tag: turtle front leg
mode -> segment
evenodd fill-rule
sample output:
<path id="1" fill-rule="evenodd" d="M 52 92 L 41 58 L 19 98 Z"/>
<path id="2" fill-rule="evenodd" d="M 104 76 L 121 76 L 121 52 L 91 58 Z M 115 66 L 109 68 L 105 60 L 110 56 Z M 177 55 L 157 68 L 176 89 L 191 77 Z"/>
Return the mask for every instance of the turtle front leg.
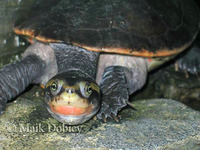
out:
<path id="1" fill-rule="evenodd" d="M 39 75 L 43 72 L 45 65 L 45 63 L 39 58 L 36 56 L 32 55 L 27 57 L 26 57 L 20 61 L 13 64 L 10 64 L 3 67 L 0 71 L 0 113 L 1 115 L 4 111 L 7 101 L 13 98 L 18 95 L 25 90 L 26 87 L 36 79 L 37 79 Z"/>
<path id="2" fill-rule="evenodd" d="M 179 58 L 176 62 L 177 65 L 176 70 L 180 69 L 181 70 L 186 72 L 184 73 L 187 73 L 186 77 L 188 78 L 188 72 L 192 74 L 194 74 L 198 75 L 200 72 L 200 46 L 196 45 L 192 47 L 189 50 L 182 54 L 179 55 L 183 56 Z"/>
<path id="3" fill-rule="evenodd" d="M 122 66 L 110 66 L 106 68 L 103 74 L 102 79 L 100 83 L 100 87 L 102 94 L 102 101 L 101 108 L 97 116 L 100 119 L 106 120 L 106 118 L 112 118 L 118 121 L 117 116 L 116 118 L 118 111 L 119 111 L 124 107 L 127 105 L 128 101 L 130 95 L 141 88 L 145 84 L 147 73 L 147 69 L 146 62 L 136 58 L 132 61 L 135 63 L 129 62 L 131 63 L 133 68 L 126 67 Z M 121 57 L 126 57 L 124 56 L 118 56 Z"/>
<path id="4" fill-rule="evenodd" d="M 117 121 L 116 115 L 117 117 L 117 112 L 127 105 L 128 97 L 129 99 L 129 93 L 126 78 L 124 70 L 125 69 L 124 67 L 116 66 L 112 66 L 105 69 L 104 74 L 102 78 L 102 80 L 100 84 L 100 87 L 102 94 L 101 100 L 102 99 L 101 107 L 100 111 L 97 116 L 100 119 L 104 119 L 105 122 L 105 118 L 113 118 Z"/>
<path id="5" fill-rule="evenodd" d="M 13 64 L 9 64 L 3 67 L 0 71 L 0 115 L 4 112 L 7 101 L 17 96 L 24 91 L 29 84 L 34 83 L 43 83 L 44 81 L 48 81 L 51 76 L 55 74 L 56 70 L 53 74 L 52 72 L 52 68 L 56 68 L 56 62 L 55 57 L 53 51 L 49 46 L 41 43 L 37 43 L 28 47 L 24 54 L 24 58 L 21 60 Z"/>

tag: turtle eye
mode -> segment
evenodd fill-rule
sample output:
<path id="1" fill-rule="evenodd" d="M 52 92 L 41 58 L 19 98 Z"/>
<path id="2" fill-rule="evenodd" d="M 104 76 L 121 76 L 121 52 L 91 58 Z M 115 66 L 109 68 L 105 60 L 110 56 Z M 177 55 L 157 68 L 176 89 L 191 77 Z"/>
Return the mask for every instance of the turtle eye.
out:
<path id="1" fill-rule="evenodd" d="M 85 83 L 81 83 L 80 86 L 80 88 L 82 96 L 87 97 L 85 98 L 90 98 L 88 97 L 92 94 L 92 90 L 93 91 L 91 86 L 89 85 L 91 84 Z"/>
<path id="2" fill-rule="evenodd" d="M 59 88 L 58 87 L 57 83 L 53 82 L 51 86 L 51 90 L 54 91 L 55 91 Z"/>
<path id="3" fill-rule="evenodd" d="M 51 84 L 50 89 L 52 94 L 54 95 L 58 94 L 61 88 L 61 87 L 58 82 L 59 81 L 55 81 Z"/>
<path id="4" fill-rule="evenodd" d="M 89 85 L 85 87 L 85 93 L 87 93 L 87 95 L 91 95 L 92 91 L 92 87 Z"/>

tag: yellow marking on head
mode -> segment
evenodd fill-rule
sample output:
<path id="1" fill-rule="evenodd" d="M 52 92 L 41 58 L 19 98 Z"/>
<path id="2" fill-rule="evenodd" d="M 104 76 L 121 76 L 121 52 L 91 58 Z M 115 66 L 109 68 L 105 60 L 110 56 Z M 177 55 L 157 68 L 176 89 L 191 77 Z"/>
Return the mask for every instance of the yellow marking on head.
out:
<path id="1" fill-rule="evenodd" d="M 42 84 L 40 84 L 40 87 L 43 89 L 45 89 L 45 86 Z"/>
<path id="2" fill-rule="evenodd" d="M 77 93 L 73 92 L 75 93 L 70 93 L 70 94 L 66 92 L 63 92 L 60 96 L 64 99 L 62 100 L 69 99 L 69 97 L 72 101 L 77 99 L 81 99 L 80 98 Z"/>
<path id="3" fill-rule="evenodd" d="M 55 79 L 51 79 L 51 80 L 47 82 L 46 87 L 45 85 L 46 88 L 50 86 L 55 82 L 57 82 L 58 85 L 63 85 L 65 83 L 61 80 Z"/>
<path id="4" fill-rule="evenodd" d="M 46 88 L 50 86 L 51 86 L 54 81 L 55 80 L 51 80 L 47 82 L 45 86 Z"/>
<path id="5" fill-rule="evenodd" d="M 89 102 L 86 98 L 82 98 L 76 93 L 69 94 L 65 92 L 64 91 L 61 95 L 54 97 L 52 101 L 51 100 L 51 104 L 58 106 L 62 106 L 64 105 L 69 106 L 73 106 L 81 108 L 85 108 L 89 106 Z"/>
<path id="6" fill-rule="evenodd" d="M 77 90 L 81 87 L 79 87 L 79 83 L 75 85 L 71 86 L 70 86 L 65 83 L 63 86 L 64 89 L 71 88 L 75 89 L 73 90 Z"/>
<path id="7" fill-rule="evenodd" d="M 100 93 L 100 90 L 98 85 L 94 83 L 90 83 L 91 86 L 93 90 L 94 90 L 99 93 Z"/>

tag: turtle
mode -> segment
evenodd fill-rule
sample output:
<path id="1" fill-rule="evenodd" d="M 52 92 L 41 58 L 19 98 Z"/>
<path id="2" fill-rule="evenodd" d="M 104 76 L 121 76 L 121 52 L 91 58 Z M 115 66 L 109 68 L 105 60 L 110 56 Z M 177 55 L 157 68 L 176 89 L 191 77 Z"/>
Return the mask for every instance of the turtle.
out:
<path id="1" fill-rule="evenodd" d="M 105 0 L 86 0 L 82 1 L 78 0 L 37 0 L 33 6 L 29 13 L 23 15 L 21 19 L 17 20 L 13 28 L 15 33 L 26 37 L 31 44 L 25 51 L 21 60 L 3 67 L 0 72 L 0 110 L 2 114 L 5 109 L 6 102 L 15 97 L 25 90 L 28 85 L 33 83 L 43 85 L 44 89 L 45 105 L 50 114 L 57 120 L 65 124 L 74 125 L 82 124 L 90 119 L 95 115 L 100 119 L 106 121 L 107 117 L 118 121 L 118 112 L 128 104 L 131 105 L 129 101 L 129 96 L 143 87 L 147 79 L 147 73 L 175 57 L 190 46 L 198 34 L 200 26 L 200 12 L 198 7 L 194 1 L 182 0 L 169 0 L 165 1 L 161 0 L 113 0 L 109 1 Z"/>

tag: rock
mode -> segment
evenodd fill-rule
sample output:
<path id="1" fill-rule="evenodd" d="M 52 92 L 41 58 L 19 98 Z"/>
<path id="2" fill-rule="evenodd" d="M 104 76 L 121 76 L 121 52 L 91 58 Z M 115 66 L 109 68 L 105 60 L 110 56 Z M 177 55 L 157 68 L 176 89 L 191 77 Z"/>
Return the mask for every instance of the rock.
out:
<path id="1" fill-rule="evenodd" d="M 188 79 L 186 76 L 184 72 L 179 71 L 175 71 L 174 63 L 170 66 L 161 68 L 152 73 L 149 74 L 147 83 L 146 84 L 143 88 L 143 89 L 132 95 L 131 99 L 137 100 L 142 99 L 158 98 L 173 99 L 177 100 L 193 108 L 193 109 L 200 110 L 200 79 L 195 75 L 191 74 L 190 73 Z"/>
<path id="2" fill-rule="evenodd" d="M 103 148 L 122 149 L 126 148 L 133 149 L 200 149 L 200 112 L 194 110 L 181 103 L 172 100 L 162 99 L 158 99 L 135 101 L 133 104 L 135 105 L 136 111 L 130 108 L 124 109 L 121 113 L 122 119 L 119 123 L 109 120 L 107 123 L 103 123 L 98 120 L 91 120 L 83 125 L 75 126 L 63 126 L 63 124 L 58 122 L 52 118 L 44 107 L 42 96 L 38 97 L 34 94 L 38 91 L 38 87 L 36 86 L 28 92 L 17 98 L 15 102 L 9 103 L 5 113 L 0 118 L 1 121 L 0 126 L 0 142 L 1 144 L 0 149 L 11 149 L 15 148 L 24 149 L 56 149 L 79 148 Z"/>

